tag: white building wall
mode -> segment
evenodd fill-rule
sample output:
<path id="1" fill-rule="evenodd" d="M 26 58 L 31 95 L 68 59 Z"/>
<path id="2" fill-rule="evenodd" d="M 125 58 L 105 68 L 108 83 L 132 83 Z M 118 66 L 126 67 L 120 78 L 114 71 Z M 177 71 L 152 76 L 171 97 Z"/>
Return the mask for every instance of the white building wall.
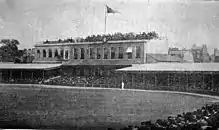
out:
<path id="1" fill-rule="evenodd" d="M 186 51 L 184 54 L 183 60 L 187 61 L 188 62 L 194 62 L 193 53 L 192 55 L 191 51 Z"/>
<path id="2" fill-rule="evenodd" d="M 166 39 L 161 39 L 163 40 L 157 39 L 153 40 L 150 40 L 147 44 L 145 49 L 146 51 L 146 53 L 153 54 L 168 54 L 168 40 Z"/>

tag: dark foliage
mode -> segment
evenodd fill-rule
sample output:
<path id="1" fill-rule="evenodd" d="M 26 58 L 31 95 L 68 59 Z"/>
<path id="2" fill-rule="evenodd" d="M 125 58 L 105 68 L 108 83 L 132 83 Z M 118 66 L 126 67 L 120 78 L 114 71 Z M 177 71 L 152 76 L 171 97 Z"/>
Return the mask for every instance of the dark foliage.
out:
<path id="1" fill-rule="evenodd" d="M 74 39 L 70 38 L 64 39 L 65 40 L 60 39 L 57 41 L 47 41 L 49 40 L 44 41 L 44 44 L 62 43 L 68 43 L 85 42 L 99 42 L 104 40 L 104 38 L 108 41 L 112 41 L 129 40 L 148 40 L 155 39 L 159 38 L 158 34 L 154 31 L 151 32 L 147 33 L 145 33 L 145 32 L 137 34 L 133 33 L 124 33 L 126 34 L 120 33 L 118 31 L 118 33 L 103 35 L 94 35 L 88 36 L 84 38 L 78 38 Z"/>
<path id="2" fill-rule="evenodd" d="M 0 42 L 2 46 L 0 48 L 0 60 L 3 62 L 14 62 L 15 58 L 16 57 L 20 54 L 18 50 L 19 41 L 14 39 L 2 39 Z"/>

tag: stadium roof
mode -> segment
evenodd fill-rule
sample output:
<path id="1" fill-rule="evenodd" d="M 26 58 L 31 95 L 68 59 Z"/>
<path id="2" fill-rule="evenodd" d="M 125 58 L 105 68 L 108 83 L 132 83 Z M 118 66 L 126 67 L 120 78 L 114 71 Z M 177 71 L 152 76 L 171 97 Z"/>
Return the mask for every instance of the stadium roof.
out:
<path id="1" fill-rule="evenodd" d="M 145 64 L 133 65 L 132 67 L 128 67 L 116 70 L 122 72 L 126 72 L 142 71 L 146 72 L 163 71 L 169 71 L 167 72 L 176 71 L 182 71 L 180 72 L 187 71 L 194 71 L 198 72 L 196 71 L 204 72 L 202 71 L 209 72 L 219 72 L 219 63 L 155 63 L 151 64 Z"/>
<path id="2" fill-rule="evenodd" d="M 0 69 L 24 69 L 28 70 L 27 69 L 31 70 L 35 69 L 33 70 L 48 70 L 57 68 L 61 66 L 61 64 L 22 64 L 6 63 L 0 63 Z"/>

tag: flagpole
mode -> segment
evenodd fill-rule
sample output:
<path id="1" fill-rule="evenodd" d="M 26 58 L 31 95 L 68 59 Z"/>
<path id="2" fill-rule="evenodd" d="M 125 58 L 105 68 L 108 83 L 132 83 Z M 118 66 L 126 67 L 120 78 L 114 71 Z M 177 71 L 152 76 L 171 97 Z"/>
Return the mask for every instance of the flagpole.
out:
<path id="1" fill-rule="evenodd" d="M 106 6 L 108 5 L 105 5 L 105 19 L 104 30 L 104 34 L 106 34 L 106 26 L 107 22 L 106 24 L 107 20 L 107 11 Z"/>

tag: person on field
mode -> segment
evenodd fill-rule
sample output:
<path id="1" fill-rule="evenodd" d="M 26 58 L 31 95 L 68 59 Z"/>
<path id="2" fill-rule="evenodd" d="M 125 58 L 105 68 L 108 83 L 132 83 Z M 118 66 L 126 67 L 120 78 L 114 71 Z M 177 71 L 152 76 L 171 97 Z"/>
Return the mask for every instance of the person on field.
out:
<path id="1" fill-rule="evenodd" d="M 122 89 L 124 89 L 124 81 L 122 81 Z"/>

